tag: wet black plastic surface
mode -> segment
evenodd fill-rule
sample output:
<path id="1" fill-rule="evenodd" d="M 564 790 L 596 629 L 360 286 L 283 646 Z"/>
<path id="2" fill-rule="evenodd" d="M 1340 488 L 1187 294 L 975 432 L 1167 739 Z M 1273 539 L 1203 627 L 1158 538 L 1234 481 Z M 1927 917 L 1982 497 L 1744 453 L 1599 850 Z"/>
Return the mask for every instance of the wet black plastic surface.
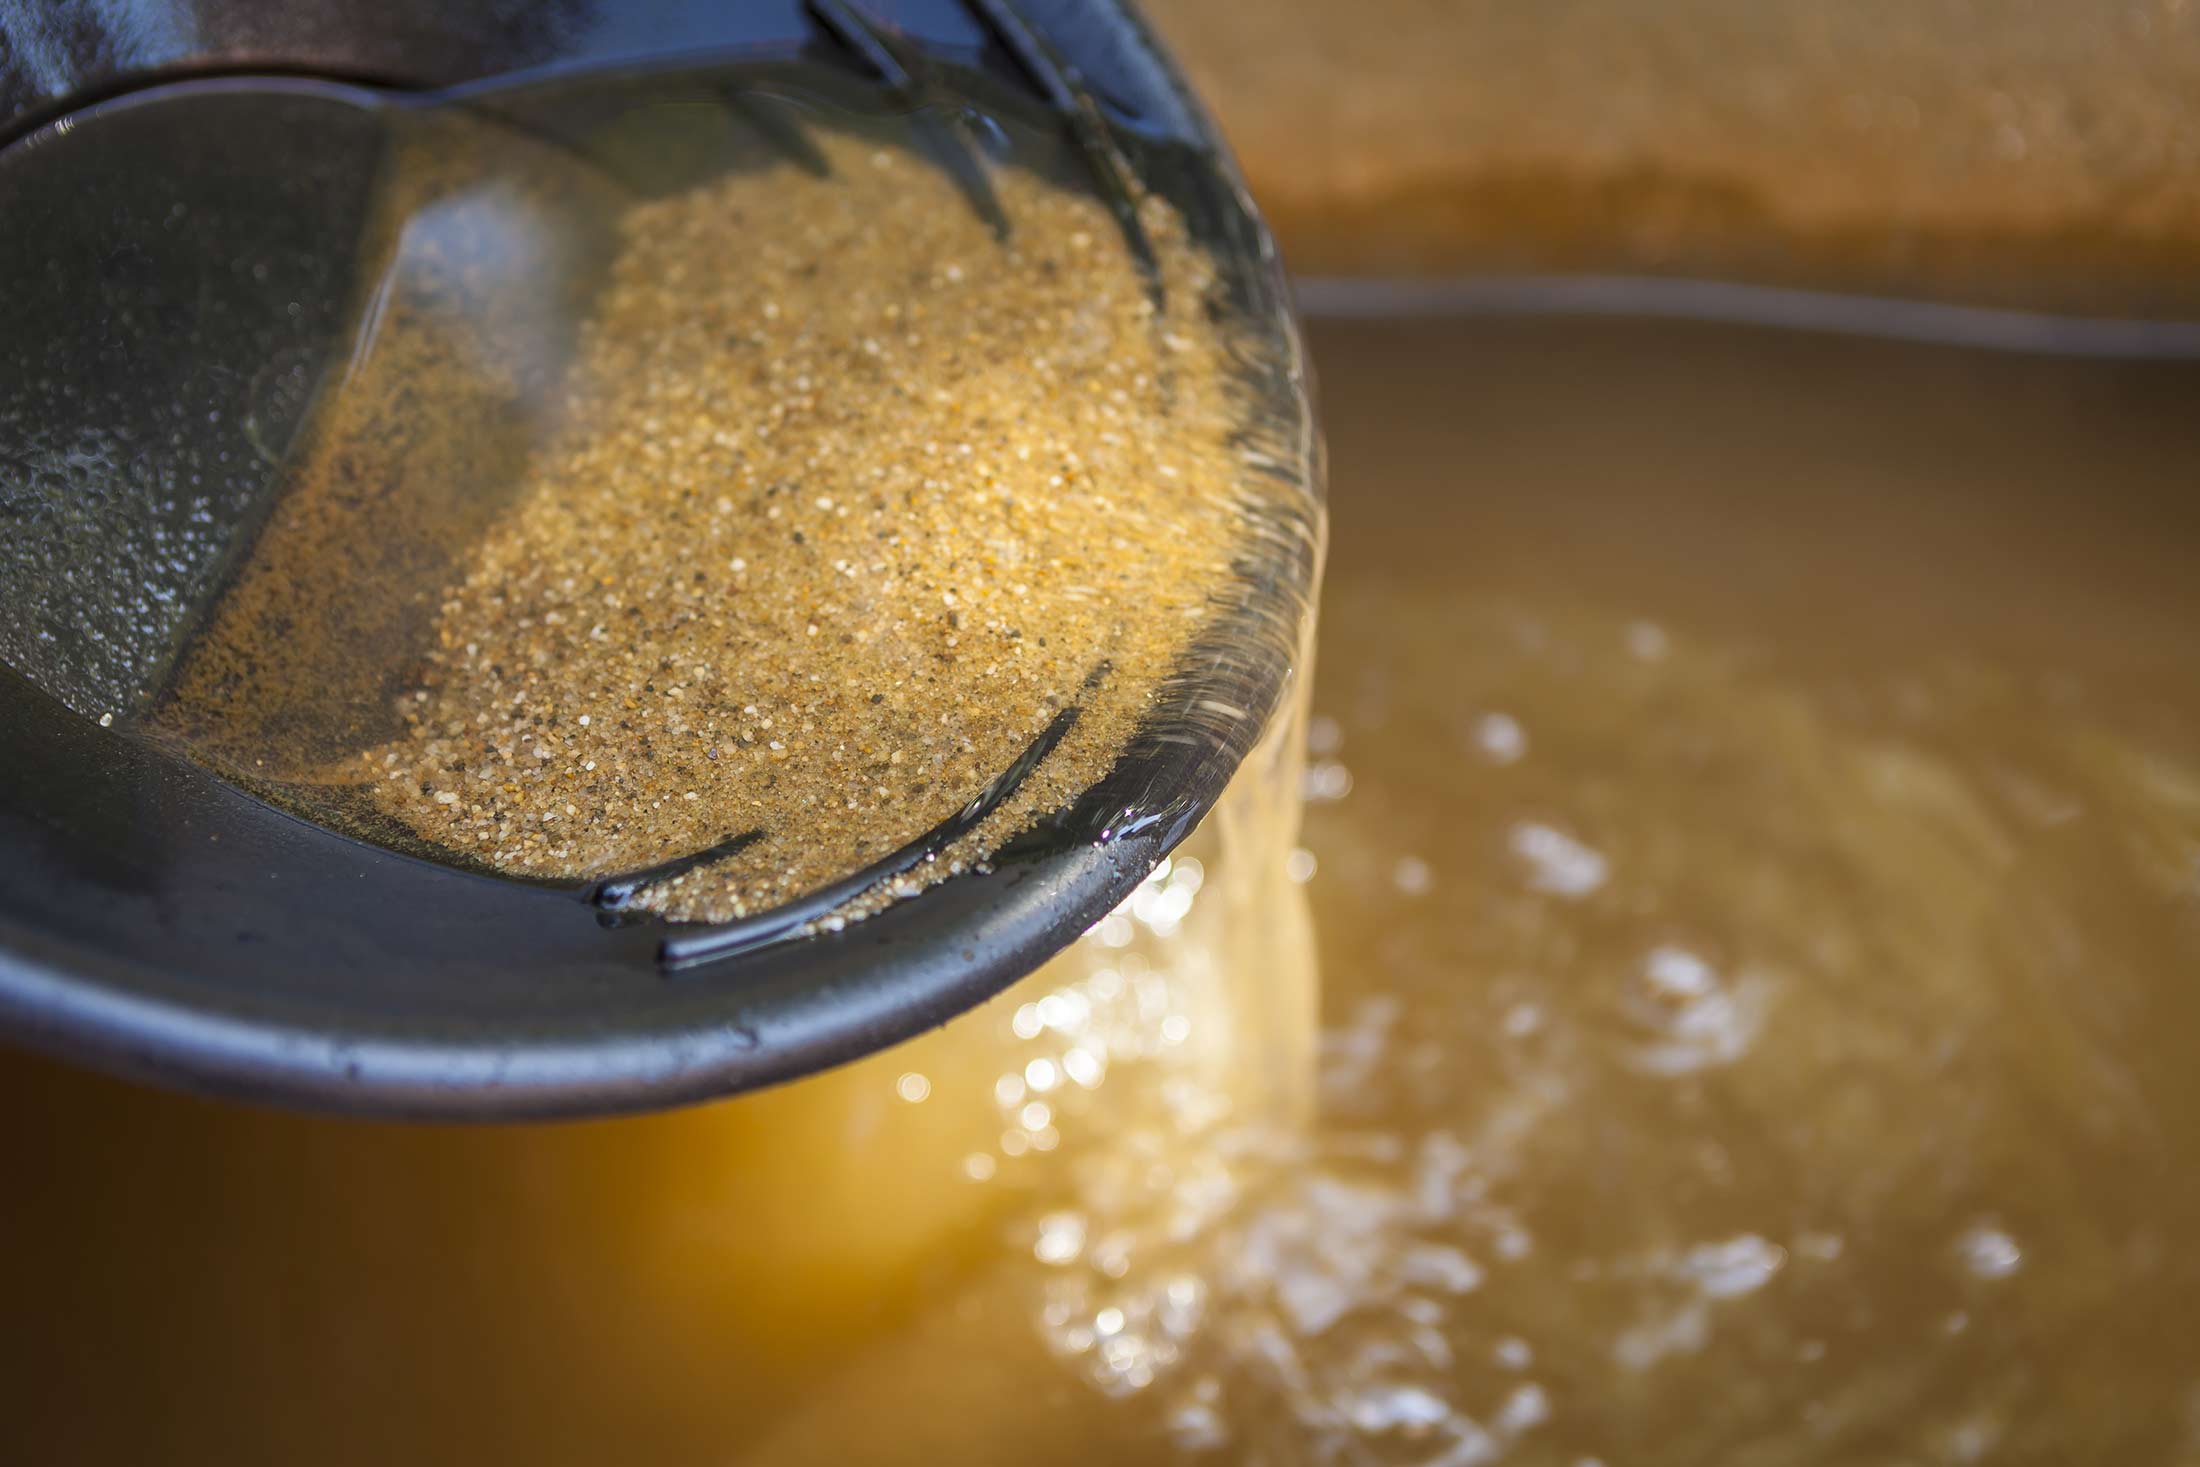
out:
<path id="1" fill-rule="evenodd" d="M 0 154 L 0 279 L 10 283 L 0 298 L 0 656 L 90 716 L 124 715 L 153 695 L 173 650 L 234 552 L 256 527 L 340 327 L 380 143 L 371 114 L 338 91 L 326 89 L 112 106 L 66 130 L 41 133 Z M 253 146 L 268 128 L 313 139 L 310 150 Z"/>
<path id="2" fill-rule="evenodd" d="M 248 72 L 283 72 L 403 88 L 448 87 L 492 77 L 707 54 L 781 52 L 816 41 L 816 23 L 803 0 L 388 0 L 368 7 L 351 0 L 0 0 L 0 144 L 60 113 L 163 78 Z M 1108 0 L 1016 0 L 1013 9 L 1051 42 L 1117 122 L 1151 136 L 1195 140 L 1202 129 L 1147 30 L 1126 7 Z M 986 65 L 1007 76 L 1015 67 L 982 6 L 963 0 L 874 0 L 858 9 L 934 54 Z"/>

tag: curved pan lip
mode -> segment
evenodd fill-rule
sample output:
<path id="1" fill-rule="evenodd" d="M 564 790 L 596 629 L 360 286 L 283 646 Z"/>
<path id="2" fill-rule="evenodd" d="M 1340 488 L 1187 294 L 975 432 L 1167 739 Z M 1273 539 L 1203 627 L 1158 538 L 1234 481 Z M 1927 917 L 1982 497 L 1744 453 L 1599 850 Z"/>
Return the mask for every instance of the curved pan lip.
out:
<path id="1" fill-rule="evenodd" d="M 983 951 L 946 949 L 918 934 L 839 934 L 900 951 L 840 970 L 838 982 L 787 985 L 776 997 L 694 1005 L 701 1013 L 672 1021 L 546 1023 L 519 1035 L 501 1023 L 410 1030 L 404 1022 L 335 1021 L 304 1008 L 211 1003 L 169 976 L 126 960 L 85 952 L 13 923 L 0 928 L 0 1032 L 31 1047 L 132 1079 L 227 1098 L 333 1112 L 444 1121 L 543 1120 L 630 1113 L 701 1101 L 791 1080 L 868 1054 L 944 1022 L 996 993 L 1098 920 L 1160 860 L 1162 841 L 1145 836 L 1108 849 L 1086 845 L 1007 865 L 988 877 L 957 881 L 965 898 L 978 895 L 998 935 Z"/>
<path id="2" fill-rule="evenodd" d="M 963 1012 L 1039 966 L 1126 898 L 1213 804 L 1297 677 L 1298 622 L 1319 571 L 1321 516 L 1311 404 L 1280 262 L 1218 139 L 1136 19 L 1105 5 L 1149 65 L 1132 70 L 1165 92 L 1144 115 L 1167 123 L 1143 136 L 1134 117 L 1122 125 L 1122 141 L 1207 215 L 1194 228 L 1237 261 L 1237 303 L 1277 330 L 1275 376 L 1295 411 L 1256 444 L 1279 478 L 1302 469 L 1305 490 L 1268 530 L 1259 556 L 1272 595 L 1249 594 L 1218 621 L 1224 646 L 1262 629 L 1273 646 L 1221 673 L 1220 647 L 1197 648 L 1159 715 L 1111 774 L 1079 803 L 1011 844 L 987 869 L 962 874 L 843 931 L 802 937 L 685 976 L 659 973 L 654 950 L 666 927 L 591 928 L 562 1000 L 531 1013 L 455 1002 L 430 1011 L 394 1000 L 372 1014 L 305 985 L 259 989 L 195 978 L 180 953 L 222 953 L 172 909 L 190 899 L 164 887 L 108 921 L 55 895 L 99 891 L 65 859 L 43 860 L 40 847 L 84 839 L 80 793 L 31 793 L 38 765 L 19 766 L 0 806 L 0 1034 L 103 1069 L 174 1088 L 319 1110 L 438 1120 L 517 1120 L 631 1112 L 702 1100 L 798 1077 L 878 1050 Z M 167 751 L 88 725 L 2 669 L 0 752 L 50 754 L 48 769 L 116 786 L 115 800 L 160 825 L 151 883 L 214 890 L 176 857 L 187 841 L 234 837 L 226 880 L 296 877 L 303 900 L 351 901 L 345 886 L 495 898 L 520 932 L 539 908 L 543 925 L 565 927 L 571 894 L 531 890 L 363 844 L 286 816 Z M 1224 675 L 1237 726 L 1191 728 Z M 329 94 L 373 95 L 371 90 L 311 78 L 290 85 Z"/>

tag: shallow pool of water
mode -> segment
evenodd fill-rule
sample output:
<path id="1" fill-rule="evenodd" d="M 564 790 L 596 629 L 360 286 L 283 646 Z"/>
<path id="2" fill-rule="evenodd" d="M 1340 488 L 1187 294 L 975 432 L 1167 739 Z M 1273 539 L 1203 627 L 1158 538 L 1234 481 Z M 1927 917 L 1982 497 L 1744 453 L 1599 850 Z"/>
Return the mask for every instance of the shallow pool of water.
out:
<path id="1" fill-rule="evenodd" d="M 2044 358 L 1700 324 L 1483 318 L 1313 325 L 1331 445 L 1333 544 L 1304 762 L 1279 742 L 1192 848 L 1072 953 L 990 1008 L 878 1059 L 769 1094 L 668 1117 L 564 1127 L 411 1129 L 273 1115 L 158 1096 L 19 1060 L 2 1068 L 0 1253 L 12 1309 L 0 1414 L 30 1460 L 703 1462 L 1886 1463 L 2200 1460 L 2200 1068 L 2200 697 L 2196 365 Z"/>

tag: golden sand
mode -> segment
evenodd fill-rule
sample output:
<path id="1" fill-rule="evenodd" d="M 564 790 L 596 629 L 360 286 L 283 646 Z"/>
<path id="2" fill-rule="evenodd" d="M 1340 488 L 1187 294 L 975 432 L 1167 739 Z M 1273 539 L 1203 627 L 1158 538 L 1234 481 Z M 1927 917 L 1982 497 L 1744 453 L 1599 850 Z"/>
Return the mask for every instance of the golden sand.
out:
<path id="1" fill-rule="evenodd" d="M 867 865 L 954 815 L 1073 704 L 1075 727 L 978 838 L 919 879 L 959 869 L 1105 773 L 1226 582 L 1240 522 L 1229 359 L 1204 314 L 1213 267 L 1158 200 L 1142 207 L 1160 278 L 1143 273 L 1103 203 L 1010 169 L 994 180 L 1014 232 L 999 241 L 946 177 L 909 153 L 844 136 L 825 140 L 829 178 L 783 166 L 633 207 L 619 222 L 608 286 L 579 335 L 552 438 L 525 461 L 507 508 L 470 532 L 437 605 L 418 610 L 418 648 L 391 702 L 285 778 L 364 786 L 374 817 L 438 848 L 517 876 L 584 879 L 634 871 L 761 831 L 740 853 L 644 891 L 639 904 L 681 918 L 726 919 L 766 909 Z M 356 507 L 362 444 L 396 397 L 434 403 L 414 432 L 464 437 L 472 410 L 407 366 L 354 381 L 364 409 L 335 414 L 179 686 L 176 708 L 245 730 L 254 704 L 297 698 L 301 654 L 343 668 L 355 655 L 329 610 L 375 594 L 376 550 L 327 526 Z M 367 455 L 393 501 L 423 503 L 407 462 L 469 463 L 447 452 Z M 458 338 L 428 293 L 418 319 L 382 328 Z"/>

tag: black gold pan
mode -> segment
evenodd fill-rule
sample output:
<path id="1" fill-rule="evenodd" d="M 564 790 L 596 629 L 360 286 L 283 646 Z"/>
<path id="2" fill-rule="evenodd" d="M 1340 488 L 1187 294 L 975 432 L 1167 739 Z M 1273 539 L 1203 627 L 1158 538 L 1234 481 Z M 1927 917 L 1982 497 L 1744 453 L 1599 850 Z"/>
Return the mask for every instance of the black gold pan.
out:
<path id="1" fill-rule="evenodd" d="M 947 1019 L 1032 969 L 1123 899 L 1213 803 L 1287 692 L 1319 556 L 1318 464 L 1297 342 L 1274 253 L 1215 136 L 1138 18 L 1115 0 L 969 0 L 965 4 L 631 3 L 471 4 L 155 0 L 101 8 L 104 29 L 59 24 L 82 6 L 0 1 L 0 397 L 0 1037 L 164 1084 L 315 1108 L 451 1119 L 572 1115 L 666 1106 L 781 1080 L 855 1057 Z M 1250 533 L 1232 598 L 1171 682 L 1130 752 L 1101 783 L 974 871 L 836 932 L 809 927 L 834 892 L 729 929 L 624 916 L 617 880 L 564 891 L 459 869 L 362 842 L 286 814 L 142 733 L 137 719 L 228 561 L 251 542 L 285 444 L 328 366 L 342 303 L 326 298 L 358 231 L 376 109 L 470 105 L 555 134 L 576 85 L 642 69 L 716 91 L 785 157 L 815 156 L 781 114 L 743 109 L 748 83 L 793 66 L 831 70 L 848 95 L 885 112 L 923 111 L 935 158 L 985 208 L 982 124 L 991 115 L 1057 129 L 1129 230 L 1132 187 L 1166 195 L 1223 264 L 1223 309 L 1248 329 L 1243 454 L 1275 486 Z M 242 238 L 284 278 L 240 280 L 207 265 Z M 955 832 L 946 829 L 889 859 L 918 862 Z M 186 484 L 190 526 L 168 525 Z M 1000 794 L 1044 749 L 996 781 Z"/>

